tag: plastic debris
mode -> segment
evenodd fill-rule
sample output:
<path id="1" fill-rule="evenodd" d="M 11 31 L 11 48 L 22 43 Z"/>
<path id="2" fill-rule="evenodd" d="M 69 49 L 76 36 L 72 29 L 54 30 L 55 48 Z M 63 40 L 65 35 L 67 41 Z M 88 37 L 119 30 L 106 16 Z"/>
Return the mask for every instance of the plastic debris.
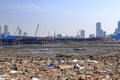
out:
<path id="1" fill-rule="evenodd" d="M 12 70 L 8 73 L 13 74 L 17 73 L 17 71 L 13 70 Z"/>
<path id="2" fill-rule="evenodd" d="M 47 64 L 46 66 L 49 68 L 54 68 L 54 64 Z"/>
<path id="3" fill-rule="evenodd" d="M 33 76 L 32 80 L 40 80 L 38 78 L 34 78 Z"/>

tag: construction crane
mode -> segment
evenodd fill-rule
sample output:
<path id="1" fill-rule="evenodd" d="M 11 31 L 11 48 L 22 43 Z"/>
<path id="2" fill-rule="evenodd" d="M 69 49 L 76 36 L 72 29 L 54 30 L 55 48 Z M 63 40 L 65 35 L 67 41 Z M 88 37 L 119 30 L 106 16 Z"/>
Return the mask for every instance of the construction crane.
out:
<path id="1" fill-rule="evenodd" d="M 80 29 L 77 33 L 77 37 L 80 38 L 80 31 L 81 31 Z"/>
<path id="2" fill-rule="evenodd" d="M 37 35 L 37 33 L 39 28 L 39 24 L 38 23 L 37 28 L 35 34 L 36 37 Z"/>
<path id="3" fill-rule="evenodd" d="M 56 33 L 54 28 L 54 39 L 56 37 Z"/>
<path id="4" fill-rule="evenodd" d="M 14 34 L 15 37 L 17 32 L 20 28 L 19 27 L 19 26 L 18 26 Z"/>

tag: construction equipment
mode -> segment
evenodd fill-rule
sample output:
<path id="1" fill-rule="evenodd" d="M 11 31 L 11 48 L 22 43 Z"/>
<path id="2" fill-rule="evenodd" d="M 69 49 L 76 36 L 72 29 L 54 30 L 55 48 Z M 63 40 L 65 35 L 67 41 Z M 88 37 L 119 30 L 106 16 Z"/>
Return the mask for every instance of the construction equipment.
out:
<path id="1" fill-rule="evenodd" d="M 35 34 L 36 37 L 37 35 L 37 33 L 39 28 L 39 24 L 38 23 L 37 28 Z"/>
<path id="2" fill-rule="evenodd" d="M 54 38 L 56 38 L 56 33 L 54 28 Z"/>
<path id="3" fill-rule="evenodd" d="M 19 26 L 18 26 L 14 34 L 15 37 L 17 32 L 20 28 L 19 27 Z"/>
<path id="4" fill-rule="evenodd" d="M 81 31 L 80 29 L 77 33 L 77 37 L 80 38 L 80 31 Z"/>

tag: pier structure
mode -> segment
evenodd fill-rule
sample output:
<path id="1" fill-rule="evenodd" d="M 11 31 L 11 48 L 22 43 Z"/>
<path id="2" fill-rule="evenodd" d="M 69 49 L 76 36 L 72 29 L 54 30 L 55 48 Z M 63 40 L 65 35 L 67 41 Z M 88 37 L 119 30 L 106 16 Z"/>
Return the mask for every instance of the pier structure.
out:
<path id="1" fill-rule="evenodd" d="M 44 44 L 51 43 L 55 42 L 55 39 L 54 38 L 42 37 L 32 37 L 26 36 L 28 37 L 18 36 L 9 36 L 5 37 L 2 37 L 0 40 L 0 46 L 4 46 L 15 45 L 23 45 L 36 44 Z"/>
<path id="2" fill-rule="evenodd" d="M 105 40 L 105 38 L 100 37 L 102 38 L 97 37 L 99 38 L 96 37 L 94 38 L 56 38 L 56 41 L 67 42 L 71 41 L 76 42 L 104 42 Z"/>
<path id="3" fill-rule="evenodd" d="M 6 36 L 0 38 L 0 46 L 6 46 L 19 45 L 23 45 L 38 44 L 47 44 L 59 42 L 72 42 L 70 41 L 75 42 L 94 42 L 98 41 L 96 42 L 100 41 L 104 41 L 104 38 L 60 38 L 46 37 L 38 37 L 24 36 L 7 36 L 5 37 Z"/>

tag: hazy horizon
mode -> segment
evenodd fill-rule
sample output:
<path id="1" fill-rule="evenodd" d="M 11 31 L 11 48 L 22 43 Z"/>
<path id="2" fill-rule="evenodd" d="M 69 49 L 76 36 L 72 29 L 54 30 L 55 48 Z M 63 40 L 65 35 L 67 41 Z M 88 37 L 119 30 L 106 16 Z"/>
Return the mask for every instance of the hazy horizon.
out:
<path id="1" fill-rule="evenodd" d="M 117 24 L 120 19 L 120 13 L 119 9 L 120 5 L 119 6 L 120 0 L 112 1 L 114 0 L 0 0 L 0 25 L 3 27 L 6 23 L 9 27 L 9 32 L 12 34 L 14 34 L 19 25 L 23 32 L 28 32 L 29 35 L 34 35 L 38 24 L 40 25 L 38 32 L 38 36 L 47 36 L 49 31 L 52 36 L 54 31 L 55 30 L 57 34 L 61 34 L 63 33 L 67 35 L 75 36 L 80 29 L 84 29 L 86 32 L 86 36 L 87 38 L 89 34 L 96 34 L 96 22 L 100 21 L 102 25 L 102 29 L 108 33 L 106 34 L 112 34 L 115 30 L 116 27 L 117 29 Z"/>

